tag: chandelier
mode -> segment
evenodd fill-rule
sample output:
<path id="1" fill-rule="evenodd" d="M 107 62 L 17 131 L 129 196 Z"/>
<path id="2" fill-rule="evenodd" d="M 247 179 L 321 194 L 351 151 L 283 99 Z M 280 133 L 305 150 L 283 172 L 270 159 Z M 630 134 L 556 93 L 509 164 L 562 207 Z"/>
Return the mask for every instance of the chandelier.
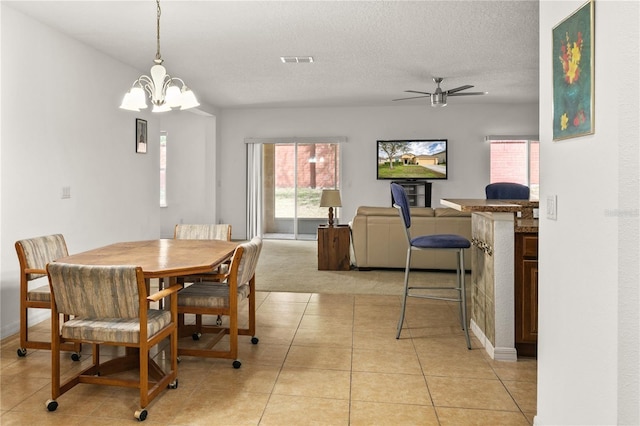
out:
<path id="1" fill-rule="evenodd" d="M 146 75 L 142 75 L 133 83 L 131 88 L 125 95 L 120 108 L 133 111 L 137 111 L 147 108 L 146 95 L 150 98 L 153 105 L 152 112 L 160 112 L 169 111 L 173 108 L 180 107 L 181 111 L 200 105 L 194 94 L 187 86 L 182 79 L 170 76 L 162 64 L 163 62 L 160 51 L 160 22 L 161 10 L 159 0 L 156 0 L 157 6 L 157 50 L 153 65 L 150 70 L 150 77 Z"/>

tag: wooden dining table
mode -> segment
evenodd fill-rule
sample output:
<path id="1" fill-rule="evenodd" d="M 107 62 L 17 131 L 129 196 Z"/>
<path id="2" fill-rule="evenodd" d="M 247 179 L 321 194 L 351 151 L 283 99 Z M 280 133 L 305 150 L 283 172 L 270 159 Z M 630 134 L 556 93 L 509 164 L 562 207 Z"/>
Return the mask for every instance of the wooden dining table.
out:
<path id="1" fill-rule="evenodd" d="M 180 276 L 210 272 L 227 260 L 231 258 L 238 243 L 234 242 L 219 240 L 158 239 L 156 240 L 121 242 L 64 257 L 55 261 L 63 263 L 89 265 L 134 265 L 142 268 L 145 279 L 158 278 L 172 278 Z"/>
<path id="2" fill-rule="evenodd" d="M 159 289 L 162 289 L 164 280 L 175 281 L 176 277 L 210 272 L 232 257 L 235 250 L 239 243 L 221 240 L 158 239 L 143 241 L 120 242 L 57 259 L 56 262 L 72 264 L 89 265 L 133 265 L 141 267 L 147 284 L 147 292 L 150 292 L 150 279 L 159 278 Z M 119 365 L 118 370 L 125 370 L 132 365 L 137 365 L 138 350 L 126 347 L 126 356 L 115 360 L 114 364 Z M 152 377 L 162 377 L 160 371 L 150 371 Z M 161 300 L 158 307 L 162 309 L 163 304 Z"/>

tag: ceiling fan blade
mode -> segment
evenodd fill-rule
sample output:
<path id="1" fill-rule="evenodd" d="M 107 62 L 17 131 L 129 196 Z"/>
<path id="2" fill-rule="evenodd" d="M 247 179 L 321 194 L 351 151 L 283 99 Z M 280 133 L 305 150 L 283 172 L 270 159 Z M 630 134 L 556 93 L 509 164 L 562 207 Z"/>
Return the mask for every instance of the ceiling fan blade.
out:
<path id="1" fill-rule="evenodd" d="M 460 91 L 468 89 L 474 87 L 473 85 L 466 85 L 462 86 L 452 89 L 445 91 L 449 94 L 455 93 Z"/>
<path id="2" fill-rule="evenodd" d="M 410 90 L 406 90 L 405 92 L 411 93 L 415 93 L 427 95 L 431 95 L 431 93 L 418 91 Z"/>
<path id="3" fill-rule="evenodd" d="M 449 96 L 459 96 L 476 95 L 484 95 L 489 93 L 487 92 L 466 92 L 464 93 L 449 93 L 448 97 Z"/>
<path id="4" fill-rule="evenodd" d="M 394 99 L 391 101 L 396 101 L 412 99 L 421 98 L 429 97 L 432 95 L 424 95 L 426 96 L 420 96 L 410 97 L 404 98 Z"/>

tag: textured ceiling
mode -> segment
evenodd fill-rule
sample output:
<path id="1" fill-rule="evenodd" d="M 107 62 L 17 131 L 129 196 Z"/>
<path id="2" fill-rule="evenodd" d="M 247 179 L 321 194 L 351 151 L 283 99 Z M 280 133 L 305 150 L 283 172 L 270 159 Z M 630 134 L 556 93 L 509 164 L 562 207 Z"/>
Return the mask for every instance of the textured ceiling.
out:
<path id="1" fill-rule="evenodd" d="M 491 103 L 538 102 L 538 1 L 285 1 L 211 1 L 163 0 L 161 4 L 161 52 L 168 72 L 185 80 L 201 101 L 220 108 L 429 104 L 428 98 L 397 102 L 390 100 L 407 96 L 404 90 L 434 91 L 433 76 L 444 77 L 443 90 L 467 84 L 476 86 L 470 91 L 488 91 L 486 96 L 463 96 L 449 99 L 449 108 L 458 103 Z M 156 53 L 156 5 L 153 0 L 129 1 L 2 1 L 10 6 L 147 74 Z M 314 56 L 312 64 L 283 64 L 279 56 Z"/>

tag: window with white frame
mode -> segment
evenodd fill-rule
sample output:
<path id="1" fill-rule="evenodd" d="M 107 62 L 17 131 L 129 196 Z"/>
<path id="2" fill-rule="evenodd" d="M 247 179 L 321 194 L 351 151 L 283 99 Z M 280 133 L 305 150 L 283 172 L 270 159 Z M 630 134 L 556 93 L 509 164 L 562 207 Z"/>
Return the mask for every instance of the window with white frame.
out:
<path id="1" fill-rule="evenodd" d="M 527 185 L 530 189 L 531 199 L 539 200 L 539 142 L 536 138 L 512 136 L 513 137 L 489 136 L 485 139 L 490 143 L 490 183 L 501 182 L 512 182 Z"/>
<path id="2" fill-rule="evenodd" d="M 167 146 L 167 131 L 161 131 L 160 134 L 159 166 L 160 168 L 160 207 L 167 207 L 166 180 Z"/>

